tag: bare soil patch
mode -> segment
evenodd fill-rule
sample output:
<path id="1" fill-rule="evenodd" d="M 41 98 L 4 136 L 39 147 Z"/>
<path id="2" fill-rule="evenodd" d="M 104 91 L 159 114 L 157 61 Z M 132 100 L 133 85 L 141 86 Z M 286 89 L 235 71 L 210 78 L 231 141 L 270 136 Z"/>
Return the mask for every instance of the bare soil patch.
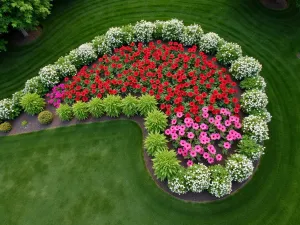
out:
<path id="1" fill-rule="evenodd" d="M 30 31 L 26 31 L 28 32 L 28 36 L 26 37 L 24 37 L 22 33 L 20 31 L 16 30 L 13 31 L 9 34 L 8 39 L 9 41 L 12 45 L 21 46 L 29 44 L 35 41 L 41 36 L 42 32 L 42 27 L 40 26 L 35 29 L 35 30 Z"/>

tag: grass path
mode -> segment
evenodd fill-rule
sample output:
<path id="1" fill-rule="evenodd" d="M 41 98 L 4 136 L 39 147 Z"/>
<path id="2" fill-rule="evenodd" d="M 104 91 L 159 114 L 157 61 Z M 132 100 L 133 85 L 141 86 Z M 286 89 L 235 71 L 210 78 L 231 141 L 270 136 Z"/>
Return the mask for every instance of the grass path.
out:
<path id="1" fill-rule="evenodd" d="M 262 75 L 266 78 L 268 84 L 267 93 L 270 101 L 268 108 L 273 117 L 270 127 L 270 141 L 266 142 L 267 152 L 262 161 L 257 173 L 249 184 L 234 196 L 224 201 L 205 205 L 185 204 L 168 196 L 155 187 L 144 169 L 142 160 L 139 160 L 141 148 L 140 130 L 128 122 L 113 124 L 93 124 L 60 129 L 0 139 L 0 162 L 2 167 L 9 158 L 10 165 L 20 172 L 19 178 L 23 178 L 21 171 L 26 170 L 26 164 L 19 164 L 24 156 L 30 165 L 35 156 L 50 160 L 49 156 L 43 155 L 47 151 L 57 151 L 52 145 L 63 146 L 58 148 L 70 153 L 83 151 L 77 146 L 88 146 L 89 140 L 100 148 L 106 143 L 104 139 L 96 140 L 110 134 L 117 127 L 116 131 L 128 138 L 133 137 L 130 142 L 122 143 L 130 153 L 123 151 L 129 161 L 133 160 L 134 171 L 130 170 L 134 175 L 127 177 L 132 185 L 132 189 L 124 187 L 128 198 L 122 198 L 122 192 L 115 191 L 105 201 L 120 199 L 118 203 L 122 207 L 107 213 L 100 210 L 102 199 L 95 208 L 98 214 L 92 211 L 94 201 L 90 200 L 89 207 L 85 209 L 78 206 L 64 212 L 51 220 L 41 216 L 56 215 L 54 211 L 50 214 L 40 201 L 31 211 L 29 199 L 25 204 L 26 208 L 22 208 L 24 201 L 18 201 L 17 194 L 5 195 L 8 203 L 4 203 L 2 194 L 0 200 L 0 218 L 6 218 L 8 224 L 93 224 L 95 220 L 100 224 L 177 224 L 233 225 L 237 224 L 258 225 L 299 225 L 300 181 L 300 155 L 299 151 L 300 141 L 300 108 L 298 97 L 300 93 L 300 60 L 296 58 L 296 52 L 300 52 L 300 14 L 293 9 L 275 13 L 262 8 L 256 0 L 221 0 L 211 1 L 207 0 L 181 1 L 177 0 L 145 1 L 130 0 L 124 1 L 110 0 L 71 0 L 67 1 L 57 0 L 52 14 L 44 23 L 43 36 L 34 44 L 20 48 L 10 47 L 8 52 L 0 55 L 0 98 L 5 97 L 21 88 L 27 79 L 37 74 L 39 68 L 53 62 L 60 56 L 81 44 L 106 31 L 109 27 L 132 23 L 141 19 L 153 20 L 158 19 L 167 19 L 175 17 L 184 20 L 185 24 L 200 23 L 206 32 L 213 31 L 228 40 L 239 43 L 245 53 L 259 59 L 263 65 Z M 114 164 L 102 163 L 95 163 L 96 169 L 109 171 L 113 174 L 101 180 L 107 185 L 116 185 L 116 175 L 121 174 L 120 179 L 125 182 L 122 171 L 114 168 L 115 163 L 120 161 L 123 166 L 131 167 L 121 160 L 124 155 L 117 155 Z M 50 206 L 56 210 L 68 203 L 58 203 L 53 200 Z M 61 186 L 61 190 L 70 195 L 74 192 Z M 98 174 L 87 171 L 89 175 L 85 179 L 98 176 Z M 77 174 L 89 169 L 82 164 Z M 85 193 L 79 188 L 90 187 L 84 182 L 82 187 L 78 187 L 78 193 Z M 111 141 L 107 148 L 114 149 L 115 143 Z M 88 197 L 93 198 L 92 189 L 88 189 Z M 1 166 L 0 176 L 3 180 L 4 171 Z M 5 183 L 6 187 L 10 189 L 10 183 Z M 81 145 L 78 140 L 83 141 Z M 36 156 L 32 152 L 36 152 Z"/>

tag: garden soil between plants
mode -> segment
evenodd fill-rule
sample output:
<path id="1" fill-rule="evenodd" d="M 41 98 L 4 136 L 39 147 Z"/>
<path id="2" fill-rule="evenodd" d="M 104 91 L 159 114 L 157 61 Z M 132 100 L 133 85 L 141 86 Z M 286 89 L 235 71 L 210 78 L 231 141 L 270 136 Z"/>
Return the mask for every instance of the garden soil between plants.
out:
<path id="1" fill-rule="evenodd" d="M 101 122 L 115 120 L 130 120 L 134 121 L 139 125 L 142 130 L 144 140 L 148 133 L 144 125 L 144 118 L 140 116 L 135 116 L 129 118 L 123 115 L 117 118 L 105 116 L 98 118 L 89 117 L 88 119 L 83 121 L 79 121 L 74 118 L 71 121 L 65 122 L 60 121 L 58 117 L 54 116 L 52 123 L 48 125 L 41 125 L 38 121 L 36 116 L 32 116 L 27 114 L 23 112 L 19 117 L 12 121 L 12 126 L 13 128 L 8 134 L 4 133 L 0 133 L 0 136 L 8 136 L 21 134 L 34 132 L 43 130 L 48 129 L 54 129 L 54 128 L 70 126 L 78 124 L 85 124 L 97 122 Z M 255 161 L 253 164 L 254 166 L 254 170 L 253 174 L 250 178 L 245 181 L 240 183 L 232 181 L 232 190 L 231 194 L 218 198 L 212 195 L 206 190 L 200 193 L 189 192 L 185 194 L 181 195 L 174 193 L 168 188 L 168 184 L 166 180 L 162 181 L 157 179 L 154 173 L 153 166 L 152 157 L 149 156 L 145 149 L 143 149 L 143 158 L 148 172 L 151 176 L 153 180 L 160 189 L 170 195 L 178 199 L 189 202 L 196 202 L 203 203 L 215 201 L 224 199 L 234 194 L 242 188 L 245 184 L 251 180 L 259 166 L 259 161 Z M 55 114 L 55 107 L 48 104 L 45 108 Z M 21 124 L 25 119 L 28 123 L 24 128 Z M 181 160 L 182 167 L 187 165 Z M 181 158 L 178 156 L 179 160 Z"/>

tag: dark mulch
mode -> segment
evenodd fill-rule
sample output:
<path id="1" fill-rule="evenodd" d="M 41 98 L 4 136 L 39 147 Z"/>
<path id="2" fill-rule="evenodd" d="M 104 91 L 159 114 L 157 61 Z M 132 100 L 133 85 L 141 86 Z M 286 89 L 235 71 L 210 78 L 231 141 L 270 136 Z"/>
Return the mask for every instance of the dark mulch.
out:
<path id="1" fill-rule="evenodd" d="M 22 33 L 20 31 L 16 30 L 12 31 L 8 36 L 9 43 L 13 45 L 20 46 L 29 44 L 33 42 L 39 38 L 41 36 L 42 32 L 42 27 L 40 26 L 35 29 L 36 30 L 28 31 L 27 31 L 29 35 L 28 37 L 24 37 Z"/>
<path id="2" fill-rule="evenodd" d="M 260 0 L 263 5 L 267 8 L 274 10 L 282 10 L 288 8 L 288 1 L 286 0 Z"/>

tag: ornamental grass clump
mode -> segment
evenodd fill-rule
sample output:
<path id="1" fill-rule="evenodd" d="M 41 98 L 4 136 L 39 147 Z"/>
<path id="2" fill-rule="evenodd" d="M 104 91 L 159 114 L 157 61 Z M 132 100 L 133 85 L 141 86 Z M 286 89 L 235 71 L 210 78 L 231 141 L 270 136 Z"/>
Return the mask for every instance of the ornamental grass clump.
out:
<path id="1" fill-rule="evenodd" d="M 155 132 L 159 133 L 163 131 L 164 131 L 167 126 L 167 115 L 162 112 L 158 110 L 157 110 L 150 112 L 145 119 L 145 126 L 149 133 L 155 133 Z"/>
<path id="2" fill-rule="evenodd" d="M 104 108 L 107 115 L 111 117 L 118 117 L 120 114 L 122 110 L 122 100 L 120 96 L 118 95 L 107 95 L 103 100 Z"/>
<path id="3" fill-rule="evenodd" d="M 253 89 L 255 90 L 248 90 L 244 92 L 241 96 L 241 106 L 244 111 L 248 113 L 249 113 L 253 110 L 258 110 L 262 109 L 266 107 L 268 103 L 268 99 L 267 95 L 263 92 L 259 90 Z"/>
<path id="4" fill-rule="evenodd" d="M 235 79 L 240 80 L 247 77 L 252 77 L 257 76 L 260 72 L 262 68 L 262 66 L 257 60 L 252 57 L 245 56 L 239 58 L 233 62 L 229 70 L 229 71 Z"/>
<path id="5" fill-rule="evenodd" d="M 38 120 L 40 123 L 41 124 L 46 125 L 52 123 L 53 119 L 53 115 L 52 112 L 45 110 L 47 111 L 44 111 L 40 112 L 38 116 Z"/>
<path id="6" fill-rule="evenodd" d="M 231 193 L 232 189 L 232 179 L 229 172 L 221 165 L 213 165 L 215 166 L 210 166 L 209 169 L 211 176 L 211 181 L 208 190 L 208 192 L 218 198 L 220 198 Z"/>
<path id="7" fill-rule="evenodd" d="M 35 93 L 26 93 L 21 99 L 20 103 L 23 108 L 25 112 L 31 115 L 34 115 L 39 113 L 44 110 L 45 104 L 46 104 L 44 99 L 37 94 Z"/>
<path id="8" fill-rule="evenodd" d="M 60 78 L 58 72 L 57 74 L 56 67 L 53 65 L 48 65 L 39 70 L 39 75 L 40 79 L 42 84 L 46 87 L 50 88 L 59 83 L 60 82 Z"/>
<path id="9" fill-rule="evenodd" d="M 145 147 L 147 152 L 150 156 L 154 156 L 157 152 L 160 152 L 166 149 L 167 149 L 167 140 L 165 135 L 158 133 L 149 133 L 144 142 L 145 143 Z"/>
<path id="10" fill-rule="evenodd" d="M 87 103 L 85 102 L 79 101 L 75 103 L 72 107 L 73 113 L 76 119 L 80 120 L 84 120 L 88 118 L 89 116 L 89 108 Z"/>
<path id="11" fill-rule="evenodd" d="M 240 82 L 240 86 L 241 88 L 246 90 L 255 89 L 259 90 L 264 91 L 266 87 L 266 83 L 263 77 L 259 76 L 255 76 L 253 77 L 249 77 L 245 78 Z"/>
<path id="12" fill-rule="evenodd" d="M 153 166 L 154 172 L 157 178 L 161 180 L 170 179 L 172 178 L 177 174 L 181 167 L 179 164 L 180 161 L 178 160 L 176 156 L 176 152 L 173 150 L 164 150 L 155 154 L 155 158 L 153 160 Z"/>
<path id="13" fill-rule="evenodd" d="M 230 156 L 226 162 L 226 168 L 229 172 L 231 177 L 232 177 L 233 181 L 242 182 L 248 179 L 253 173 L 253 169 L 254 169 L 252 161 L 245 156 L 240 154 L 234 154 Z"/>
<path id="14" fill-rule="evenodd" d="M 139 99 L 138 109 L 140 113 L 140 115 L 145 116 L 147 116 L 149 112 L 151 112 L 157 109 L 157 105 L 158 103 L 154 96 L 148 95 L 150 94 L 144 94 L 146 95 L 142 95 Z"/>
<path id="15" fill-rule="evenodd" d="M 217 52 L 219 44 L 221 40 L 221 39 L 218 34 L 212 32 L 208 32 L 210 33 L 207 33 L 202 36 L 201 37 L 199 43 L 199 50 L 209 54 L 215 54 Z"/>
<path id="16" fill-rule="evenodd" d="M 56 113 L 61 121 L 68 121 L 72 120 L 74 116 L 73 112 L 72 107 L 67 104 L 60 104 L 60 106 L 56 109 Z"/>
<path id="17" fill-rule="evenodd" d="M 265 147 L 255 142 L 252 138 L 247 135 L 244 135 L 240 142 L 238 143 L 237 147 L 237 151 L 238 153 L 246 156 L 250 159 L 254 161 L 259 159 L 264 153 L 264 151 Z"/>
<path id="18" fill-rule="evenodd" d="M 135 97 L 130 94 L 123 98 L 122 101 L 122 113 L 128 117 L 134 116 L 134 115 L 138 114 L 138 108 L 140 101 Z"/>
<path id="19" fill-rule="evenodd" d="M 200 193 L 204 190 L 209 188 L 210 180 L 210 172 L 208 168 L 205 165 L 201 164 L 193 164 L 193 165 L 187 168 L 184 176 L 186 183 L 187 186 L 189 190 L 196 193 Z"/>
<path id="20" fill-rule="evenodd" d="M 185 177 L 184 179 L 185 169 L 182 167 L 177 173 L 174 177 L 168 180 L 168 186 L 170 190 L 174 193 L 178 194 L 179 195 L 184 194 L 188 192 L 188 188 L 186 184 Z"/>
<path id="21" fill-rule="evenodd" d="M 104 115 L 105 111 L 105 109 L 104 104 L 102 99 L 95 97 L 96 98 L 92 98 L 88 103 L 88 110 L 91 114 L 93 117 L 98 118 Z"/>
<path id="22" fill-rule="evenodd" d="M 243 125 L 242 127 L 244 134 L 248 134 L 251 138 L 257 142 L 261 142 L 269 139 L 268 132 L 269 131 L 268 128 L 267 123 L 264 119 L 259 116 L 251 115 L 249 115 L 243 119 Z"/>
<path id="23" fill-rule="evenodd" d="M 187 46 L 191 46 L 199 43 L 200 41 L 200 39 L 204 32 L 203 31 L 200 25 L 194 24 L 195 25 L 184 26 L 182 34 L 180 36 L 180 41 L 183 45 Z"/>
<path id="24" fill-rule="evenodd" d="M 8 133 L 8 132 L 12 130 L 12 125 L 8 122 L 4 122 L 0 124 L 0 132 Z"/>
<path id="25" fill-rule="evenodd" d="M 219 50 L 216 55 L 217 60 L 222 64 L 225 65 L 230 65 L 235 60 L 242 56 L 242 50 L 240 46 L 238 44 L 234 43 L 227 42 L 220 46 Z"/>

